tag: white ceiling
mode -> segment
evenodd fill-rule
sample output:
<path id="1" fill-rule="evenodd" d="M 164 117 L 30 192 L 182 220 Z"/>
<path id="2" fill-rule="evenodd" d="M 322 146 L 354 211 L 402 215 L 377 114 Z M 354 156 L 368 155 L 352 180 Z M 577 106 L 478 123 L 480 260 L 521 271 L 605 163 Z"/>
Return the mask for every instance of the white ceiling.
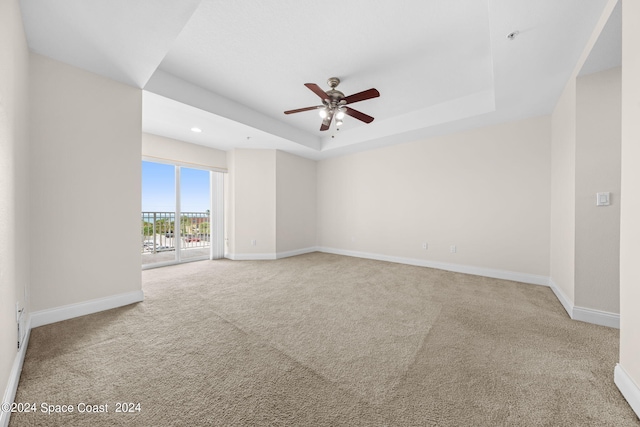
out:
<path id="1" fill-rule="evenodd" d="M 405 0 L 399 3 L 386 0 L 316 1 L 282 0 L 269 2 L 221 0 L 70 0 L 58 3 L 47 0 L 21 0 L 21 5 L 28 43 L 33 51 L 146 90 L 143 97 L 143 131 L 226 150 L 236 147 L 275 148 L 317 159 L 489 124 L 550 113 L 608 0 Z M 327 91 L 326 79 L 335 76 L 343 80 L 338 88 L 347 95 L 375 87 L 382 96 L 350 105 L 376 119 L 368 125 L 348 116 L 340 130 L 319 131 L 321 120 L 314 110 L 286 116 L 282 111 L 319 104 L 319 98 L 302 84 L 315 83 Z M 588 63 L 591 72 L 617 65 L 610 52 L 619 41 L 619 24 L 602 44 L 603 56 L 592 55 Z M 520 31 L 514 41 L 505 37 L 512 31 Z M 204 131 L 198 134 L 189 131 L 195 125 Z"/>
<path id="2" fill-rule="evenodd" d="M 579 73 L 580 76 L 591 74 L 602 70 L 620 66 L 622 59 L 622 35 L 621 31 L 622 23 L 622 4 L 618 2 L 611 14 L 597 41 L 593 47 L 588 58 L 583 65 Z"/>

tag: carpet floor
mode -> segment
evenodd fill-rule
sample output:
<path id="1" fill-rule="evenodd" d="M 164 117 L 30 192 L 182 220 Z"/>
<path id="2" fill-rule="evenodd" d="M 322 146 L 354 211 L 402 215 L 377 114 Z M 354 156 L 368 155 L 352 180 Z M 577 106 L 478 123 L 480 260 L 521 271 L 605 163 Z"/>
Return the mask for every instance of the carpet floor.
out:
<path id="1" fill-rule="evenodd" d="M 142 271 L 145 302 L 33 329 L 15 402 L 32 402 L 37 412 L 12 414 L 10 426 L 431 426 L 640 426 L 640 422 L 613 384 L 613 370 L 618 359 L 618 330 L 570 320 L 549 288 L 419 267 L 319 253 L 271 261 L 207 261 Z"/>

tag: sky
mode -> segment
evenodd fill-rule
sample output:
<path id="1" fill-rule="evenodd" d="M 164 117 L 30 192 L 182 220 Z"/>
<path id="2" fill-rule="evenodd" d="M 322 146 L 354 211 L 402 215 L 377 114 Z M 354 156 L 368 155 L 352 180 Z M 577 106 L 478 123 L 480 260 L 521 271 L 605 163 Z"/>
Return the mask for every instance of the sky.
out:
<path id="1" fill-rule="evenodd" d="M 143 161 L 142 166 L 142 212 L 175 212 L 175 166 L 165 164 Z M 181 212 L 206 212 L 210 207 L 210 171 L 181 167 Z"/>

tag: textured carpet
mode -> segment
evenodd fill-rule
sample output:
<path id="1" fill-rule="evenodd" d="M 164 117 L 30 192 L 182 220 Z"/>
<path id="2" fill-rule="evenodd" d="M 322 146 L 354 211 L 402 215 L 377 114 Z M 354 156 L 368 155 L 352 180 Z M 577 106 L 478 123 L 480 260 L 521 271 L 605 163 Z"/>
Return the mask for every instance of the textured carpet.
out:
<path id="1" fill-rule="evenodd" d="M 15 402 L 35 402 L 38 412 L 12 415 L 10 426 L 243 426 L 291 425 L 316 426 L 640 426 L 640 422 L 613 385 L 613 370 L 618 358 L 618 330 L 570 320 L 549 288 L 417 267 L 317 253 L 274 261 L 204 261 L 142 272 L 146 302 L 33 329 Z M 74 413 L 42 413 L 42 405 L 73 405 Z M 78 413 L 79 404 L 107 405 L 108 413 Z M 117 402 L 139 403 L 132 413 L 115 413 Z"/>

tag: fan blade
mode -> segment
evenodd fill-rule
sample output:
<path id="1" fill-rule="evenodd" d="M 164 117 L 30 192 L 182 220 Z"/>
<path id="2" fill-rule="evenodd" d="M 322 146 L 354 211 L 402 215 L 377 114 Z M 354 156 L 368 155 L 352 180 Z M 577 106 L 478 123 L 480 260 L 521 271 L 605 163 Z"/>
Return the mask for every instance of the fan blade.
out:
<path id="1" fill-rule="evenodd" d="M 374 119 L 374 118 L 359 111 L 353 109 L 349 107 L 344 107 L 345 109 L 345 114 L 346 114 L 366 123 L 371 123 Z"/>
<path id="2" fill-rule="evenodd" d="M 320 131 L 325 131 L 329 129 L 334 113 L 332 112 L 334 111 L 330 112 L 328 116 L 324 119 L 320 128 Z"/>
<path id="3" fill-rule="evenodd" d="M 302 112 L 307 111 L 319 109 L 324 107 L 322 106 L 312 106 L 314 107 L 309 107 L 292 110 L 285 111 L 284 114 L 290 114 Z"/>
<path id="4" fill-rule="evenodd" d="M 341 101 L 346 101 L 346 104 L 348 104 L 365 100 L 381 96 L 380 93 L 374 88 L 370 88 L 372 89 L 366 90 L 346 97 Z"/>
<path id="5" fill-rule="evenodd" d="M 313 83 L 305 83 L 307 84 L 303 84 L 312 91 L 322 99 L 324 100 L 329 98 L 327 95 L 317 84 Z"/>

